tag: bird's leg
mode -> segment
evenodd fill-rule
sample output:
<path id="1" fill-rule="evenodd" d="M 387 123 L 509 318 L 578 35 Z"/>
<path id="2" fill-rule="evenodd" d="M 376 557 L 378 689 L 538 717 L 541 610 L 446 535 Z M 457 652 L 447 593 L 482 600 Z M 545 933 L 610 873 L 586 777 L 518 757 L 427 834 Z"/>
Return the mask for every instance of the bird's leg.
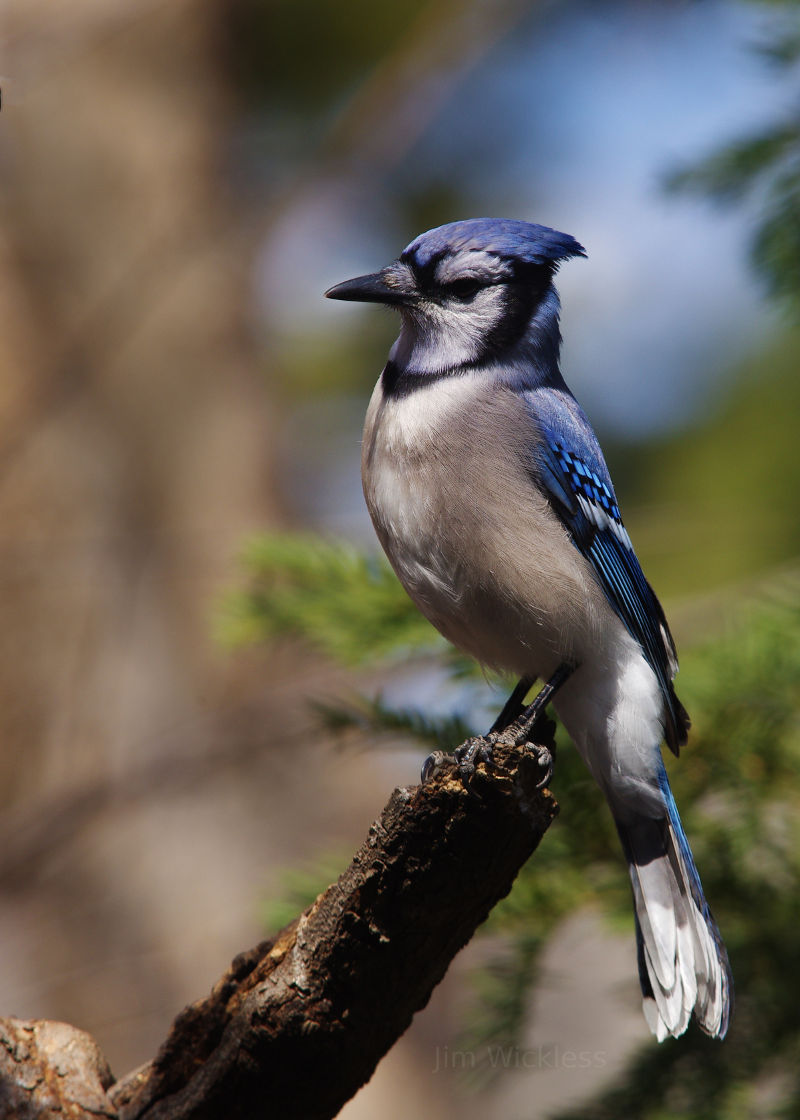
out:
<path id="1" fill-rule="evenodd" d="M 551 677 L 545 684 L 528 707 L 524 710 L 509 730 L 513 730 L 516 744 L 519 745 L 525 742 L 544 709 L 556 693 L 573 673 L 576 667 L 567 663 L 561 663 Z"/>
<path id="2" fill-rule="evenodd" d="M 531 703 L 513 724 L 508 727 L 509 733 L 513 735 L 515 744 L 521 745 L 528 741 L 529 737 L 547 705 L 556 693 L 569 678 L 577 666 L 562 662 Z M 546 771 L 539 785 L 544 786 L 549 784 L 553 774 L 554 758 L 551 750 L 544 748 L 539 763 Z"/>
<path id="3" fill-rule="evenodd" d="M 543 712 L 546 706 L 575 670 L 576 666 L 566 663 L 561 663 L 533 700 L 508 730 L 513 732 L 515 744 L 520 745 L 526 742 L 536 723 Z"/>
<path id="4" fill-rule="evenodd" d="M 521 716 L 525 709 L 524 702 L 525 697 L 535 681 L 536 677 L 523 677 L 519 681 L 490 730 L 489 735 L 501 733 Z"/>

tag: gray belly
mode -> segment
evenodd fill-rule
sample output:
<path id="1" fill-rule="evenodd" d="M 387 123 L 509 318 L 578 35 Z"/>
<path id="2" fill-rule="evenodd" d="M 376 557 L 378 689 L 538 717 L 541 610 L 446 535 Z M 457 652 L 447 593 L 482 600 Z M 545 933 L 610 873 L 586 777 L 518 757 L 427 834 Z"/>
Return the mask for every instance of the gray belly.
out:
<path id="1" fill-rule="evenodd" d="M 602 630 L 604 600 L 599 604 L 586 564 L 526 471 L 525 448 L 498 441 L 494 399 L 468 411 L 469 424 L 438 424 L 425 442 L 398 439 L 398 421 L 371 408 L 365 432 L 363 474 L 365 497 L 378 537 L 403 586 L 420 610 L 447 639 L 485 665 L 522 675 L 549 676 L 561 660 L 582 660 L 581 646 L 590 641 L 595 647 Z"/>

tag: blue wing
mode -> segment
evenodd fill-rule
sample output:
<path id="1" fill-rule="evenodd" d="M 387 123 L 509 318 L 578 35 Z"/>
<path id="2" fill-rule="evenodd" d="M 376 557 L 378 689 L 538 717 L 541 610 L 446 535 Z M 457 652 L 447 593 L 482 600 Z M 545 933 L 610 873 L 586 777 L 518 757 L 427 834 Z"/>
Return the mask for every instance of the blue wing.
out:
<path id="1" fill-rule="evenodd" d="M 655 672 L 666 701 L 667 723 L 665 731 L 668 744 L 675 752 L 686 739 L 689 720 L 671 685 L 677 668 L 676 653 L 662 607 L 644 575 L 623 524 L 611 480 L 599 444 L 583 412 L 568 391 L 549 387 L 523 393 L 539 435 L 534 452 L 534 470 L 538 482 L 545 488 L 554 509 L 571 536 L 572 541 L 591 564 L 610 605 L 642 648 L 644 656 Z"/>

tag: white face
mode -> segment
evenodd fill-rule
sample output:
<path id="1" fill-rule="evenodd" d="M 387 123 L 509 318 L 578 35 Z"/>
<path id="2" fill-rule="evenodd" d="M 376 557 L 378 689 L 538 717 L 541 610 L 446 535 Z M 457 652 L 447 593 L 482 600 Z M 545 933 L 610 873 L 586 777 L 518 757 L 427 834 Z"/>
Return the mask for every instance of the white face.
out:
<path id="1" fill-rule="evenodd" d="M 475 361 L 482 355 L 484 339 L 502 322 L 507 310 L 505 281 L 511 279 L 511 265 L 486 252 L 463 250 L 439 260 L 421 299 L 412 306 L 401 308 L 402 328 L 392 353 L 393 358 L 405 366 L 430 372 L 437 372 Z M 402 280 L 405 284 L 416 283 L 411 267 L 399 261 L 392 270 L 405 270 Z"/>

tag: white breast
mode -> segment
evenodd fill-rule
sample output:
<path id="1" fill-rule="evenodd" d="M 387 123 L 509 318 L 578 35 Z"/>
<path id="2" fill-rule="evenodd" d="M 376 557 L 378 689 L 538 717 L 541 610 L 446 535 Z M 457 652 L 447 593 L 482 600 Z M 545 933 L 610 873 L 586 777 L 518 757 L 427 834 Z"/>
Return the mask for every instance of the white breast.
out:
<path id="1" fill-rule="evenodd" d="M 477 390 L 464 379 L 442 379 L 399 399 L 384 397 L 380 381 L 376 387 L 366 417 L 362 455 L 362 476 L 366 501 L 378 536 L 403 585 L 430 618 L 433 610 L 438 617 L 448 601 L 455 607 L 459 598 L 458 574 L 451 548 L 446 547 L 450 533 L 443 507 L 442 473 L 435 469 L 442 460 L 447 430 L 461 409 L 469 406 L 469 399 Z"/>
<path id="2" fill-rule="evenodd" d="M 384 396 L 380 380 L 373 394 L 366 417 L 362 453 L 362 473 L 366 498 L 370 511 L 388 531 L 403 536 L 426 534 L 436 527 L 428 523 L 439 514 L 438 497 L 442 488 L 442 474 L 435 469 L 448 452 L 447 430 L 459 425 L 458 417 L 473 406 L 478 388 L 473 378 L 446 378 L 422 387 L 406 396 L 398 398 Z"/>

